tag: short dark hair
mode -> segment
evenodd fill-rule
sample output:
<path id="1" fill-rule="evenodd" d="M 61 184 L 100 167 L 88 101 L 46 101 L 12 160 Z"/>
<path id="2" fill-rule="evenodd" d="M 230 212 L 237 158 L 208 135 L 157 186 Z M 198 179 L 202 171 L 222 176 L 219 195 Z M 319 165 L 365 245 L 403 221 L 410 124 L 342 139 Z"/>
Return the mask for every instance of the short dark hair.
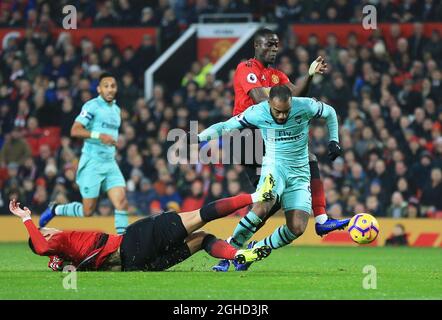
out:
<path id="1" fill-rule="evenodd" d="M 259 30 L 255 33 L 254 40 L 254 42 L 256 42 L 262 38 L 268 35 L 272 35 L 277 33 L 272 30 L 267 28 L 263 28 Z"/>
<path id="2" fill-rule="evenodd" d="M 108 72 L 105 72 L 101 73 L 101 74 L 99 78 L 99 84 L 104 78 L 111 77 L 113 78 L 116 79 L 114 75 L 112 73 Z"/>
<path id="3" fill-rule="evenodd" d="M 34 254 L 37 254 L 37 251 L 36 253 L 35 248 L 32 241 L 30 237 L 29 236 L 28 243 L 28 244 L 30 248 Z"/>
<path id="4" fill-rule="evenodd" d="M 288 101 L 292 96 L 290 89 L 286 86 L 285 85 L 281 85 L 279 86 L 275 86 L 271 88 L 269 95 L 269 99 L 271 100 L 275 98 L 277 98 L 281 100 L 282 101 Z"/>

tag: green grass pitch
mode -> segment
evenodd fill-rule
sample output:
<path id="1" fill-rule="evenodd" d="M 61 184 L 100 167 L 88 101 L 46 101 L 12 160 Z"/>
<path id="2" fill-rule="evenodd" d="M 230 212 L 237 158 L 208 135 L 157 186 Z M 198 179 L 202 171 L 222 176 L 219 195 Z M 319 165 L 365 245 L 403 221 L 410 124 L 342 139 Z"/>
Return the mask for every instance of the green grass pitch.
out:
<path id="1" fill-rule="evenodd" d="M 0 244 L 0 299 L 175 299 L 179 300 L 196 299 L 238 299 L 242 300 L 255 299 L 259 300 L 276 299 L 442 299 L 442 250 L 438 248 L 393 248 L 371 247 L 291 247 L 275 250 L 269 258 L 253 265 L 249 272 L 214 273 L 209 269 L 217 260 L 201 252 L 179 265 L 165 272 L 139 272 L 131 273 L 89 272 L 77 273 L 77 291 L 63 289 L 63 278 L 67 275 L 60 272 L 52 272 L 47 267 L 48 258 L 33 255 L 24 243 Z M 377 273 L 377 288 L 368 290 L 363 288 L 363 280 L 367 275 L 362 272 L 365 265 L 375 266 Z"/>

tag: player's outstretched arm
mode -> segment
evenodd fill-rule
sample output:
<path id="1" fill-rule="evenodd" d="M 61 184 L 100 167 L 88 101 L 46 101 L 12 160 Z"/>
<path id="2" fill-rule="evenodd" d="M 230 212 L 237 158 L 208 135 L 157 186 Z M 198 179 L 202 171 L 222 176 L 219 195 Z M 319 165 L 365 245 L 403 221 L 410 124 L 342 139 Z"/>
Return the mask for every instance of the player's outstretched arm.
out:
<path id="1" fill-rule="evenodd" d="M 309 68 L 308 75 L 304 79 L 299 86 L 295 86 L 295 85 L 291 83 L 287 83 L 286 86 L 288 86 L 294 96 L 299 97 L 306 97 L 308 93 L 310 86 L 312 80 L 315 74 L 323 74 L 327 69 L 327 64 L 323 57 L 319 56 L 316 60 L 312 62 Z"/>
<path id="2" fill-rule="evenodd" d="M 269 96 L 270 88 L 268 87 L 258 87 L 260 88 L 255 88 L 250 90 L 248 94 L 251 97 L 255 104 L 268 100 Z"/>
<path id="3" fill-rule="evenodd" d="M 232 131 L 236 129 L 251 128 L 258 128 L 260 120 L 259 119 L 261 111 L 260 110 L 259 105 L 253 105 L 247 109 L 242 113 L 235 116 L 224 122 L 216 123 L 200 133 L 198 136 L 198 142 L 212 140 Z"/>
<path id="4" fill-rule="evenodd" d="M 208 128 L 204 130 L 199 134 L 198 135 L 198 140 L 199 142 L 212 140 L 217 138 L 223 135 L 224 134 L 236 129 L 240 129 L 244 127 L 238 119 L 238 117 L 233 117 L 228 120 L 224 122 L 220 122 L 212 125 Z"/>
<path id="5" fill-rule="evenodd" d="M 31 216 L 31 211 L 26 207 L 20 209 L 20 203 L 14 199 L 10 201 L 9 206 L 10 211 L 16 216 L 21 218 L 24 223 L 26 227 L 30 237 L 36 253 L 40 255 L 46 255 L 49 251 L 49 246 L 47 241 L 39 231 L 32 221 Z"/>
<path id="6" fill-rule="evenodd" d="M 326 120 L 329 132 L 329 143 L 328 147 L 329 151 L 328 156 L 331 161 L 333 161 L 342 154 L 342 150 L 339 144 L 339 126 L 337 117 L 335 109 L 329 105 L 324 103 L 320 102 L 323 109 L 320 116 L 321 118 L 325 118 Z"/>
<path id="7" fill-rule="evenodd" d="M 319 117 L 326 119 L 327 127 L 328 125 L 329 135 L 329 140 L 339 142 L 338 125 L 338 121 L 336 112 L 334 108 L 327 104 L 321 102 L 323 106 L 323 110 L 321 116 Z"/>

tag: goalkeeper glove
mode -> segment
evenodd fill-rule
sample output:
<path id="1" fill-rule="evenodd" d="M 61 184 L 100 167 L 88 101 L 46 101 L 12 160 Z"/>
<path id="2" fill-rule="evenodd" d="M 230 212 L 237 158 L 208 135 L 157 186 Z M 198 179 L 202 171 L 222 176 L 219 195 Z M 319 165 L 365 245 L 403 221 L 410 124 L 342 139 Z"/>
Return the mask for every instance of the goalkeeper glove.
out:
<path id="1" fill-rule="evenodd" d="M 333 161 L 338 157 L 342 155 L 342 150 L 338 142 L 334 141 L 330 141 L 328 145 L 328 158 L 332 161 Z"/>

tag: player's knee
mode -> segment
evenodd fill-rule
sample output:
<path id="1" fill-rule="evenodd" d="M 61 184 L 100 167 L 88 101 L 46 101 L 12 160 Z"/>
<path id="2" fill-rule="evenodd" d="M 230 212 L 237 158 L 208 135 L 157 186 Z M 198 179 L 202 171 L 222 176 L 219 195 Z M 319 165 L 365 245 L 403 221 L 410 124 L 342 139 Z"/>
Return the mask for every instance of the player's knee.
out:
<path id="1" fill-rule="evenodd" d="M 316 162 L 318 161 L 316 155 L 310 152 L 309 153 L 309 162 Z"/>
<path id="2" fill-rule="evenodd" d="M 118 200 L 114 205 L 117 211 L 118 210 L 127 210 L 128 208 L 128 202 L 126 197 L 122 197 L 124 198 Z"/>
<path id="3" fill-rule="evenodd" d="M 189 237 L 193 239 L 198 239 L 202 238 L 202 239 L 208 235 L 208 233 L 203 230 L 198 230 L 200 231 L 196 231 L 192 233 Z"/>
<path id="4" fill-rule="evenodd" d="M 88 217 L 93 215 L 95 211 L 96 207 L 96 201 L 92 201 L 88 200 L 87 201 L 83 201 L 82 206 L 83 204 L 83 216 Z"/>
<path id="5" fill-rule="evenodd" d="M 95 208 L 96 207 L 92 206 L 87 207 L 83 206 L 83 214 L 85 217 L 89 217 L 93 215 Z"/>
<path id="6" fill-rule="evenodd" d="M 210 234 L 202 230 L 199 231 L 193 232 L 192 234 L 187 237 L 185 242 L 189 248 L 189 249 L 192 254 L 196 252 L 202 248 L 202 246 L 204 239 Z"/>
<path id="7" fill-rule="evenodd" d="M 300 237 L 305 231 L 306 230 L 307 224 L 306 224 L 302 222 L 297 222 L 295 223 L 288 223 L 287 226 L 292 233 L 297 237 Z"/>
<path id="8" fill-rule="evenodd" d="M 267 213 L 268 213 L 275 203 L 274 201 L 269 201 L 271 202 L 265 202 L 255 203 L 252 208 L 252 210 L 258 217 L 262 218 L 266 217 Z"/>

